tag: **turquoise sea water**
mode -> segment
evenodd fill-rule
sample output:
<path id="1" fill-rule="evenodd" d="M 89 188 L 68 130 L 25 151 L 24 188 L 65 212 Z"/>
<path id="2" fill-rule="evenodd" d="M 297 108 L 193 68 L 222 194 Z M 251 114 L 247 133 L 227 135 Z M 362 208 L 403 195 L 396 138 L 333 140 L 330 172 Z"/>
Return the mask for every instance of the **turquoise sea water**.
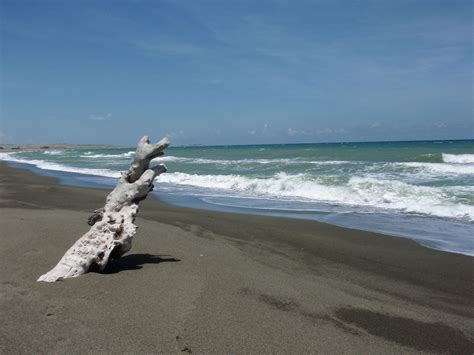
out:
<path id="1" fill-rule="evenodd" d="M 309 144 L 200 147 L 169 147 L 166 155 L 154 160 L 167 165 L 169 171 L 157 178 L 155 189 L 162 199 L 179 205 L 219 210 L 314 219 L 344 226 L 381 232 L 414 239 L 429 247 L 466 254 L 474 255 L 474 140 L 457 141 Z M 75 172 L 72 183 L 112 184 L 121 171 L 127 169 L 135 148 L 107 148 L 103 149 L 77 149 L 52 151 L 0 153 L 0 159 L 31 164 L 55 176 Z"/>

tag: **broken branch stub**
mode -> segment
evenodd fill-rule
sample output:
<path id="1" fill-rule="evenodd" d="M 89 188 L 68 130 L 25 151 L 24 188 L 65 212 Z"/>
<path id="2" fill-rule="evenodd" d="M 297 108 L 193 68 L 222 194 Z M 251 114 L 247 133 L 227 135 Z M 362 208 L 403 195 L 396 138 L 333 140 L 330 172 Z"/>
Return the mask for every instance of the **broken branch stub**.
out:
<path id="1" fill-rule="evenodd" d="M 166 167 L 162 164 L 150 168 L 149 164 L 153 158 L 163 155 L 163 151 L 169 146 L 169 140 L 165 138 L 155 144 L 150 144 L 148 136 L 144 136 L 139 142 L 132 162 L 127 172 L 123 173 L 115 189 L 107 196 L 105 207 L 95 210 L 93 215 L 89 217 L 88 223 L 92 226 L 89 231 L 76 241 L 73 245 L 64 255 L 56 266 L 47 273 L 39 277 L 37 281 L 53 282 L 68 278 L 77 277 L 93 269 L 103 270 L 111 257 L 115 258 L 119 257 L 131 249 L 132 239 L 138 229 L 134 222 L 138 209 L 139 202 L 144 199 L 153 188 L 153 179 L 166 171 Z"/>

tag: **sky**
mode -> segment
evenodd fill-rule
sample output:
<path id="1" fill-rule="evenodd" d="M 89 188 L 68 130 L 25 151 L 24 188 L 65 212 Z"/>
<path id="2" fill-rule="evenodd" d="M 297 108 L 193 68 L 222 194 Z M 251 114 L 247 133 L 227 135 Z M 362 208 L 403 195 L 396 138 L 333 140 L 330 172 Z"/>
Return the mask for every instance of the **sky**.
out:
<path id="1" fill-rule="evenodd" d="M 155 140 L 167 135 L 174 145 L 199 144 L 239 144 L 444 139 L 474 139 L 473 102 L 473 33 L 471 0 L 376 0 L 372 1 L 304 0 L 192 0 L 99 0 L 0 0 L 1 26 L 0 48 L 1 52 L 0 143 L 104 143 L 131 146 L 145 133 Z"/>

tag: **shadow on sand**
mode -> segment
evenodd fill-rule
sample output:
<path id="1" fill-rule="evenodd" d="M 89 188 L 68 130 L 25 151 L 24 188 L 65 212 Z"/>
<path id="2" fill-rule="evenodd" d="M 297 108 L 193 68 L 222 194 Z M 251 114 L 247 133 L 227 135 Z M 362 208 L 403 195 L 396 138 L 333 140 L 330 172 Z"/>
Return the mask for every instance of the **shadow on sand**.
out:
<path id="1" fill-rule="evenodd" d="M 112 274 L 128 270 L 137 270 L 143 268 L 143 265 L 148 264 L 158 264 L 166 262 L 179 262 L 180 260 L 172 257 L 168 257 L 168 255 L 161 255 L 139 254 L 129 254 L 121 257 L 117 259 L 114 259 L 109 262 L 104 270 L 99 273 L 104 274 Z"/>

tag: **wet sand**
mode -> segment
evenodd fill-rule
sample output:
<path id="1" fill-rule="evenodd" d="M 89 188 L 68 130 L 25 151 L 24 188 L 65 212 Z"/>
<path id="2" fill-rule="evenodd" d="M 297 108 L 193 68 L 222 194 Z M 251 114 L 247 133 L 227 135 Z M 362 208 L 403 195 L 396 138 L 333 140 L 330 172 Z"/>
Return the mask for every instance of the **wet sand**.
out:
<path id="1" fill-rule="evenodd" d="M 53 178 L 35 175 L 27 170 L 11 168 L 0 162 L 0 311 L 2 322 L 0 330 L 0 353 L 87 353 L 91 352 L 180 353 L 398 353 L 405 352 L 471 354 L 474 350 L 473 257 L 427 249 L 409 240 L 337 227 L 312 221 L 211 212 L 170 206 L 150 197 L 141 203 L 139 216 L 136 221 L 139 229 L 129 254 L 111 263 L 103 273 L 90 273 L 78 278 L 52 284 L 37 283 L 36 279 L 55 265 L 73 242 L 89 229 L 87 218 L 94 209 L 103 206 L 107 190 L 59 186 Z"/>

